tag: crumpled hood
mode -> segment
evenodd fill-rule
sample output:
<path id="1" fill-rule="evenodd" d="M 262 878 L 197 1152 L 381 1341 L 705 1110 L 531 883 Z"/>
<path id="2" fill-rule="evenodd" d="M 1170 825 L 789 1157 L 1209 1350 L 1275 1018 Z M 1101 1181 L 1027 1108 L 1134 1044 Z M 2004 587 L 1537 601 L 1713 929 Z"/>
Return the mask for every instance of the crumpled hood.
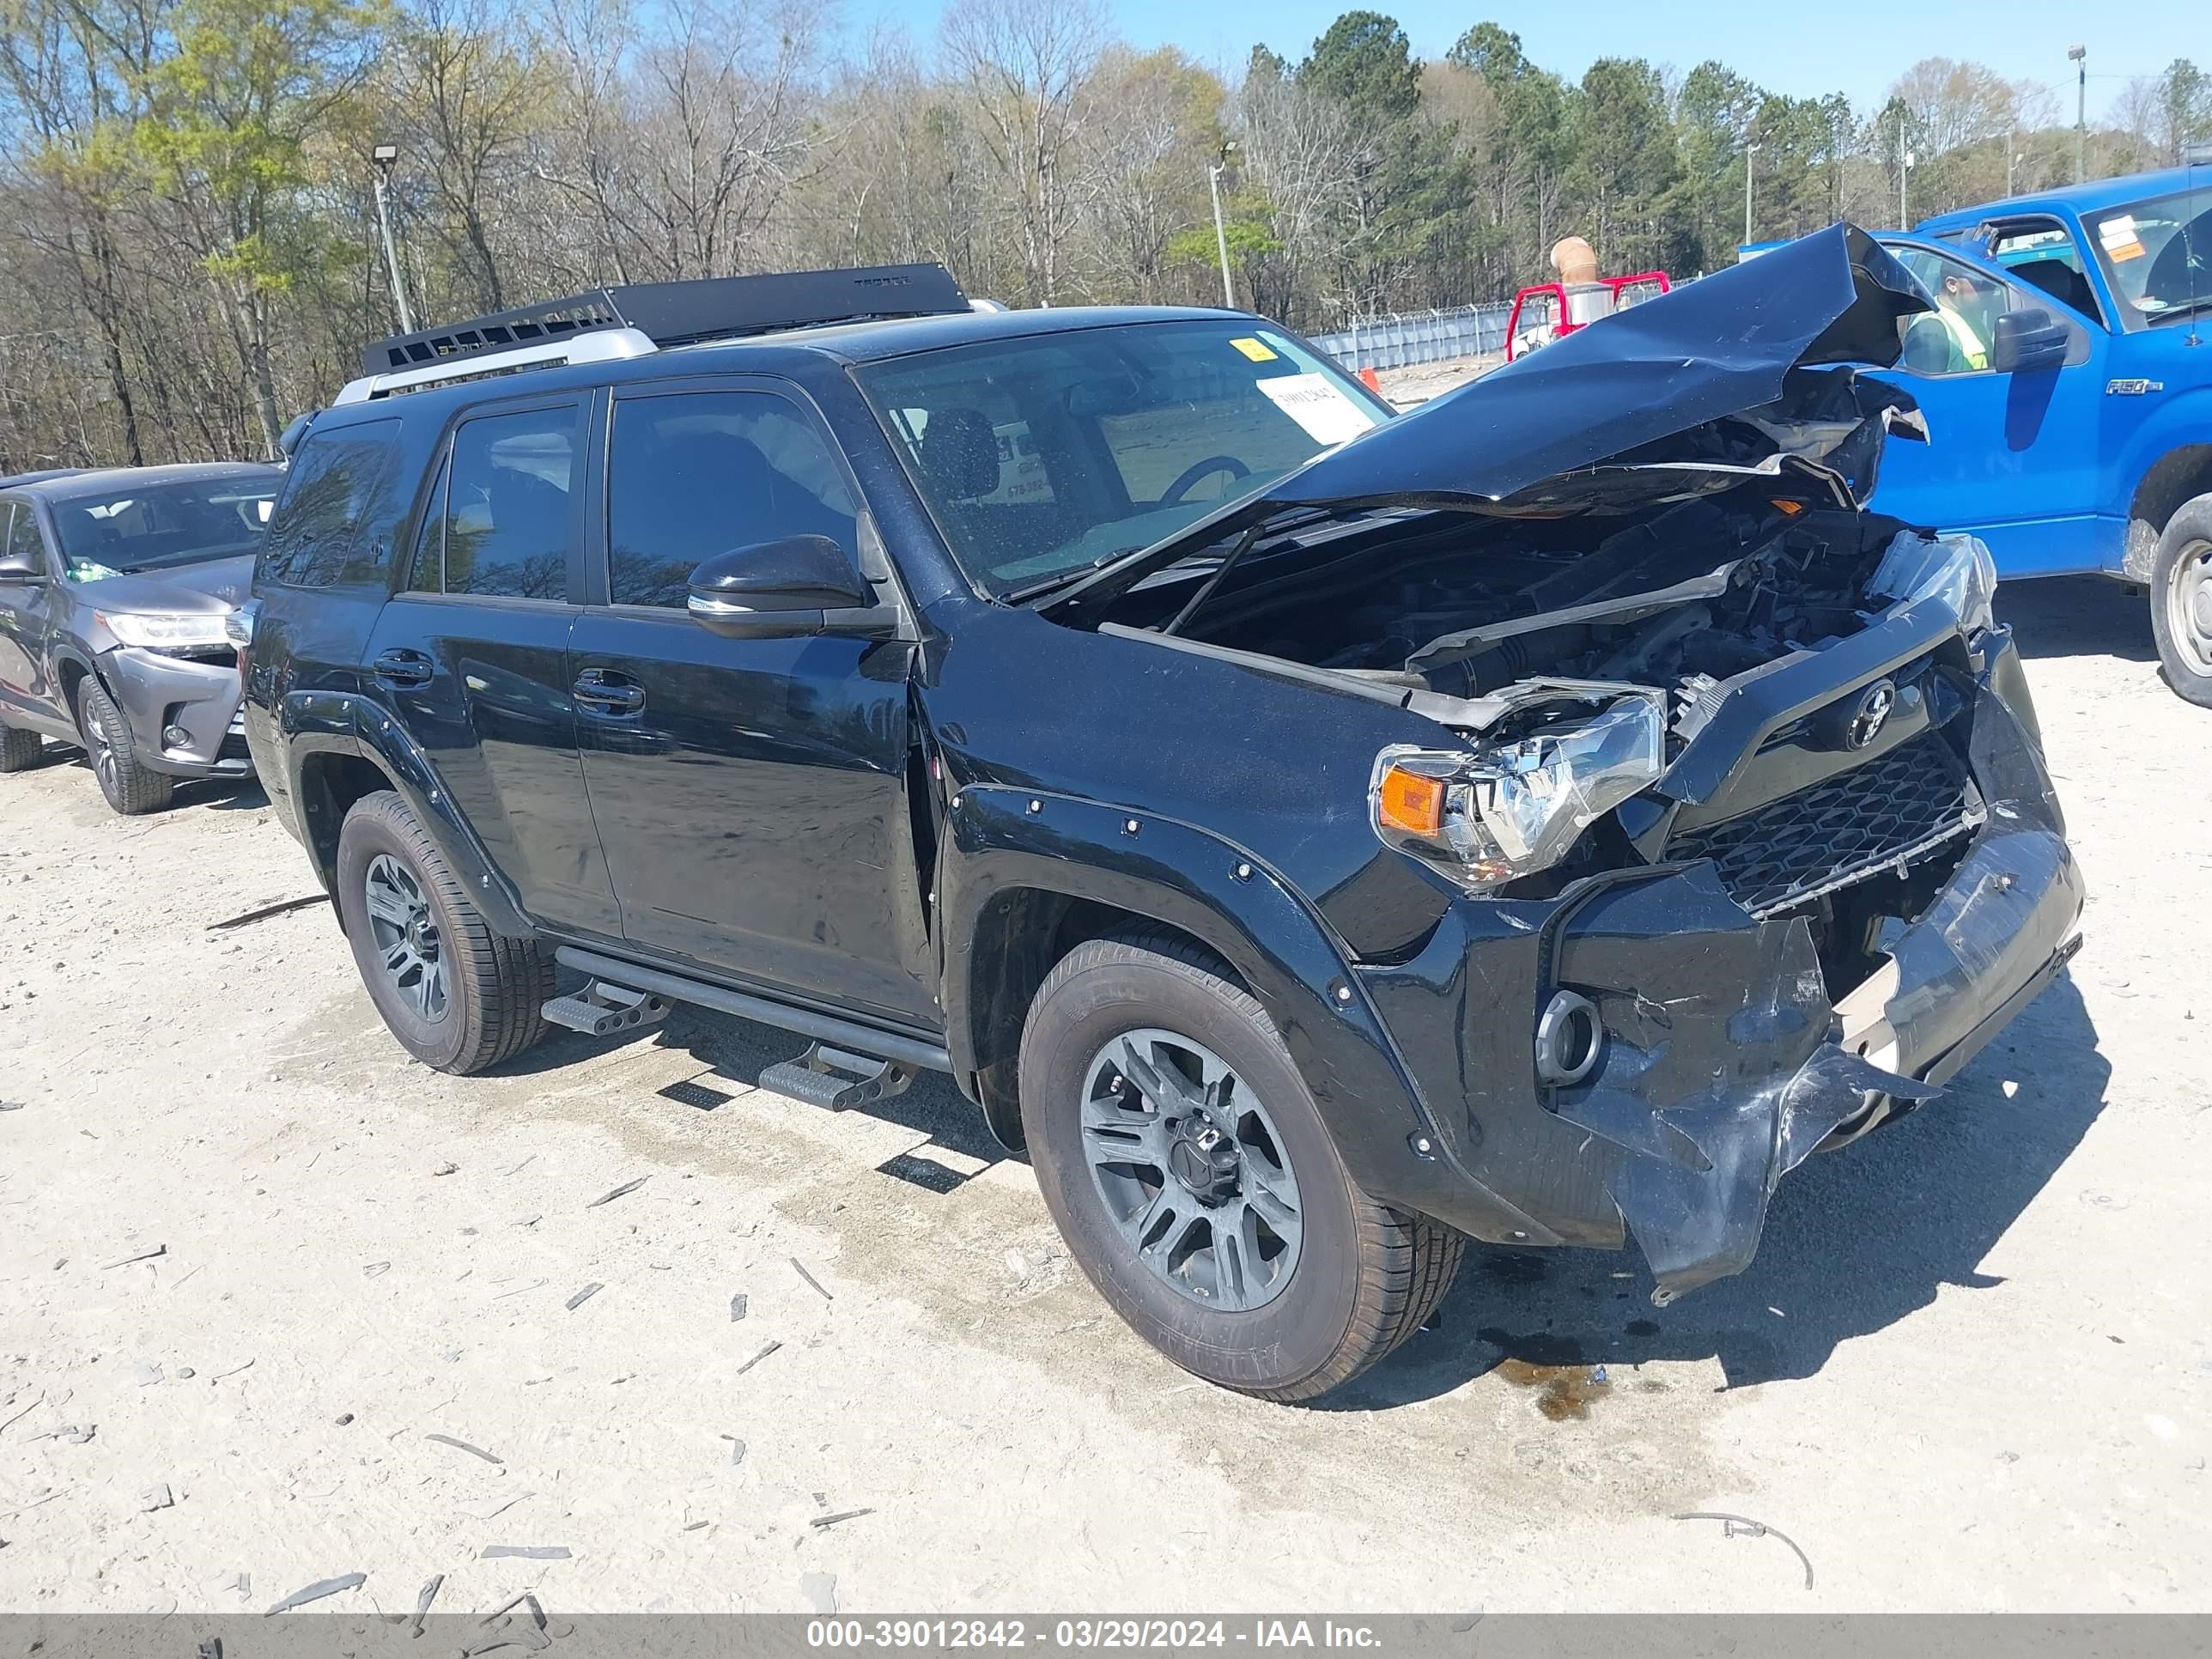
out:
<path id="1" fill-rule="evenodd" d="M 73 585 L 82 601 L 96 610 L 119 614 L 175 613 L 223 613 L 242 603 L 249 592 L 256 557 L 250 553 L 140 574 L 125 574 Z"/>
<path id="2" fill-rule="evenodd" d="M 1376 428 L 1174 535 L 1042 603 L 1101 601 L 1183 555 L 1291 514 L 1316 510 L 1443 509 L 1558 514 L 1601 507 L 1620 511 L 1696 490 L 1788 475 L 1840 506 L 1862 505 L 1871 493 L 1885 431 L 1925 436 L 1911 395 L 1883 381 L 1859 377 L 1850 365 L 1893 366 L 1901 353 L 1899 319 L 1934 308 L 1925 289 L 1898 261 L 1856 227 L 1839 223 L 1601 320 Z"/>

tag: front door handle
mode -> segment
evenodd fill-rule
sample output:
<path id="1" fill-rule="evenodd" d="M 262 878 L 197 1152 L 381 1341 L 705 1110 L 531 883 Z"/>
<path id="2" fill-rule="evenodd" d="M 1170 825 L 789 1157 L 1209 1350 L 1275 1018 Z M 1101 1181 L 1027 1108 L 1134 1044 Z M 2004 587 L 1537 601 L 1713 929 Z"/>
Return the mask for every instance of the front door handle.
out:
<path id="1" fill-rule="evenodd" d="M 417 687 L 428 684 L 434 677 L 434 665 L 429 659 L 419 653 L 405 649 L 394 649 L 380 653 L 371 665 L 373 673 L 380 680 L 396 686 Z"/>
<path id="2" fill-rule="evenodd" d="M 597 712 L 610 714 L 631 714 L 641 710 L 645 703 L 645 691 L 639 684 L 604 670 L 592 669 L 582 672 L 571 689 L 574 701 Z"/>

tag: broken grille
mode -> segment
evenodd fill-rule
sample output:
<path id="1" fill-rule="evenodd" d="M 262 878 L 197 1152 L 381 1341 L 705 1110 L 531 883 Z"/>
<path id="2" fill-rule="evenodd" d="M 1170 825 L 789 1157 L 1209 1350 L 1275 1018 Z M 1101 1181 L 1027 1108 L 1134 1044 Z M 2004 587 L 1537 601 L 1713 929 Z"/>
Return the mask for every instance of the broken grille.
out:
<path id="1" fill-rule="evenodd" d="M 1887 870 L 1901 870 L 1978 827 L 1986 816 L 1981 800 L 1948 746 L 1932 732 L 1810 788 L 1731 820 L 1680 835 L 1668 847 L 1669 860 L 1712 860 L 1729 893 L 1756 918 L 1777 915 Z"/>

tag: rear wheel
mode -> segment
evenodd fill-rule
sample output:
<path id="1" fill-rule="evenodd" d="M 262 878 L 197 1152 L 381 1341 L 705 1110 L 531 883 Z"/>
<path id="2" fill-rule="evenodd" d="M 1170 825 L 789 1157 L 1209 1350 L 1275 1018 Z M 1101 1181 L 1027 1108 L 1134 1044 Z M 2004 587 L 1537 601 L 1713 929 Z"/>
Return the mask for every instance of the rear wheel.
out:
<path id="1" fill-rule="evenodd" d="M 78 726 L 104 798 L 117 813 L 133 817 L 162 810 L 171 804 L 175 780 L 142 765 L 137 757 L 135 738 L 127 720 L 98 678 L 88 675 L 82 683 L 78 696 Z"/>
<path id="2" fill-rule="evenodd" d="M 2185 701 L 2212 708 L 2212 495 L 2188 501 L 2172 515 L 2160 538 L 2153 568 L 2151 591 L 2154 633 L 2166 681 Z"/>
<path id="3" fill-rule="evenodd" d="M 10 774 L 29 769 L 40 763 L 43 750 L 42 739 L 37 732 L 0 726 L 0 774 Z"/>
<path id="4" fill-rule="evenodd" d="M 1078 1263 L 1127 1322 L 1180 1366 L 1220 1385 L 1285 1402 L 1314 1399 L 1361 1373 L 1416 1330 L 1449 1288 L 1463 1246 L 1460 1234 L 1375 1202 L 1352 1183 L 1312 1097 L 1263 1008 L 1201 952 L 1175 938 L 1146 936 L 1082 945 L 1049 974 L 1028 1015 L 1018 1068 L 1026 1139 L 1045 1199 Z"/>
<path id="5" fill-rule="evenodd" d="M 387 1027 L 414 1057 L 435 1069 L 458 1074 L 473 1073 L 519 1054 L 545 1033 L 541 1006 L 553 994 L 555 963 L 536 939 L 514 939 L 493 932 L 399 795 L 387 790 L 366 796 L 351 808 L 340 831 L 337 876 L 339 911 L 362 977 Z"/>

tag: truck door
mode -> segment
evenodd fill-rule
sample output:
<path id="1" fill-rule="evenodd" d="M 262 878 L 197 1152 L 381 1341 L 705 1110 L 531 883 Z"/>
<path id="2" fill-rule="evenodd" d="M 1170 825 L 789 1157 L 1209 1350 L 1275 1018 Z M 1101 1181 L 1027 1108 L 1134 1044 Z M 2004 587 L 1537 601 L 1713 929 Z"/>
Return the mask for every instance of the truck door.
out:
<path id="1" fill-rule="evenodd" d="M 2104 329 L 1990 264 L 1923 240 L 1884 238 L 1884 245 L 1934 293 L 1949 316 L 1925 315 L 1906 322 L 1904 356 L 1895 368 L 1879 373 L 1912 392 L 1928 421 L 1929 442 L 1893 441 L 1885 447 L 1873 508 L 1910 522 L 1979 536 L 1989 544 L 2002 575 L 2012 578 L 2095 571 L 2104 568 L 2118 525 L 2099 516 L 2098 441 L 2109 338 Z M 2040 310 L 2063 325 L 2069 338 L 2063 365 L 2001 373 L 1987 364 L 1998 316 L 2028 308 Z"/>
<path id="2" fill-rule="evenodd" d="M 605 467 L 604 551 L 592 566 L 608 601 L 581 612 L 569 643 L 568 666 L 591 799 L 629 940 L 645 950 L 690 960 L 720 975 L 909 1024 L 939 1024 L 909 809 L 908 645 L 835 637 L 727 639 L 705 630 L 687 616 L 688 575 L 707 556 L 799 533 L 826 535 L 855 552 L 858 492 L 827 430 L 810 408 L 769 384 L 617 388 Z"/>

